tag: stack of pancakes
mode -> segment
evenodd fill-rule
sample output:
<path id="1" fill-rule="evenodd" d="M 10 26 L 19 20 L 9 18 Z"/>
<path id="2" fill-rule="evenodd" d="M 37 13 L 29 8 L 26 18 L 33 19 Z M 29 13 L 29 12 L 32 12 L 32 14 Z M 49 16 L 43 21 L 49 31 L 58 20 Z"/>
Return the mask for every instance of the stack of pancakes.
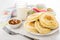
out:
<path id="1" fill-rule="evenodd" d="M 27 31 L 34 33 L 46 34 L 52 31 L 52 30 L 56 30 L 54 29 L 58 28 L 58 23 L 54 15 L 50 12 L 41 12 L 39 13 L 35 13 L 31 15 L 28 16 L 26 22 L 24 23 L 24 27 L 25 27 Z"/>

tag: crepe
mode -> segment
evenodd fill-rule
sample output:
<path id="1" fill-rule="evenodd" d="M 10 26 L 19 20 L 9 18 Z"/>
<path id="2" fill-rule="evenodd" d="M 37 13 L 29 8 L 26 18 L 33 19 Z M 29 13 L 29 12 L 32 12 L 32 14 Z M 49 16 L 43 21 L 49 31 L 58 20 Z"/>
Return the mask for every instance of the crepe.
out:
<path id="1" fill-rule="evenodd" d="M 58 22 L 56 20 L 55 16 L 50 13 L 46 12 L 47 13 L 42 14 L 39 18 L 40 21 L 42 26 L 45 27 L 52 29 L 56 29 L 58 26 Z"/>
<path id="2" fill-rule="evenodd" d="M 33 14 L 28 16 L 26 21 L 28 22 L 32 22 L 38 20 L 40 15 L 42 14 L 40 13 L 35 13 Z"/>
<path id="3" fill-rule="evenodd" d="M 38 33 L 38 32 L 34 26 L 34 23 L 32 22 L 25 22 L 24 26 L 25 24 L 24 28 L 25 26 L 25 28 L 28 32 L 37 33 Z"/>
<path id="4" fill-rule="evenodd" d="M 35 27 L 38 31 L 40 34 L 46 34 L 50 32 L 51 32 L 51 30 L 47 28 L 43 28 L 40 24 L 39 21 L 36 21 L 35 23 Z"/>

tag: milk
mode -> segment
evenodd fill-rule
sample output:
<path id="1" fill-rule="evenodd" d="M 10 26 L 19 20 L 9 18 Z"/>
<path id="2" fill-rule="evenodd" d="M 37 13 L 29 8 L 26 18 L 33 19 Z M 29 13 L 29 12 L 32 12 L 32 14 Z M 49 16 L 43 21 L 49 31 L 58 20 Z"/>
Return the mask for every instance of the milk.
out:
<path id="1" fill-rule="evenodd" d="M 20 2 L 19 1 L 16 5 L 16 9 L 17 17 L 22 20 L 25 20 L 27 16 L 28 8 L 26 7 L 26 3 Z"/>

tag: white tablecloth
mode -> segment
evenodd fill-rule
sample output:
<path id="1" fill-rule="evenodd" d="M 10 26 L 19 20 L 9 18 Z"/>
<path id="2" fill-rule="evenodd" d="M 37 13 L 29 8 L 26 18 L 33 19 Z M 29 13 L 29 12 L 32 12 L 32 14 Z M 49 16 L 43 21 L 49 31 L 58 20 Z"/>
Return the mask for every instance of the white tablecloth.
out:
<path id="1" fill-rule="evenodd" d="M 0 10 L 4 10 L 5 9 L 14 5 L 15 2 L 22 2 L 20 1 L 27 2 L 29 4 L 30 4 L 43 3 L 44 4 L 48 7 L 49 7 L 53 8 L 56 12 L 56 16 L 58 20 L 59 24 L 60 22 L 60 4 L 59 6 L 60 2 L 59 0 L 0 0 Z M 19 35 L 12 36 L 8 34 L 0 27 L 0 40 L 28 40 L 28 39 L 23 37 Z M 50 36 L 45 37 L 41 37 L 40 40 L 60 40 L 60 33 L 58 32 L 57 31 L 56 35 L 52 35 L 49 37 Z M 60 25 L 59 28 L 60 30 Z M 1 14 L 1 11 L 0 12 Z"/>

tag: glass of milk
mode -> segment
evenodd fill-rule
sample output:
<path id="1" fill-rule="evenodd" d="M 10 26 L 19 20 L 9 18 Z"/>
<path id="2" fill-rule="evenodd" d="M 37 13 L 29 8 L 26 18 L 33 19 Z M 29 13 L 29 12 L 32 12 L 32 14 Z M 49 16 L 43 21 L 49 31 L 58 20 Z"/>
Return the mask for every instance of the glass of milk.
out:
<path id="1" fill-rule="evenodd" d="M 26 3 L 22 2 L 17 2 L 16 5 L 16 9 L 17 17 L 22 20 L 25 20 L 27 16 L 28 9 L 26 5 Z"/>

